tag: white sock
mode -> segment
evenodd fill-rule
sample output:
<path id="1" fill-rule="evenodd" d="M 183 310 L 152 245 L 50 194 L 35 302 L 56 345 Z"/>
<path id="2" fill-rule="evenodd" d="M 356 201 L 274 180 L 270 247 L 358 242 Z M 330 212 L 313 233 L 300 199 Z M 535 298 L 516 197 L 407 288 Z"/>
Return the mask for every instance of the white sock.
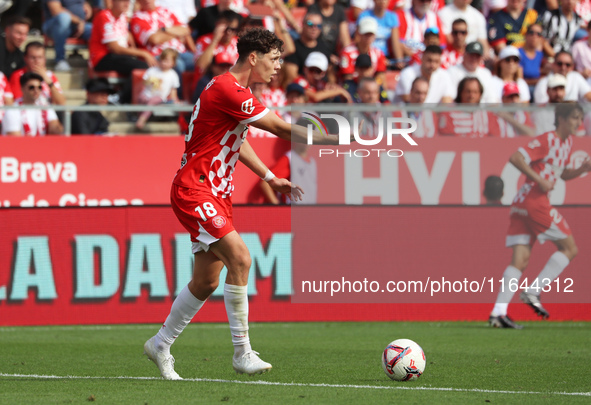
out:
<path id="1" fill-rule="evenodd" d="M 551 256 L 542 270 L 532 284 L 531 283 L 526 292 L 539 296 L 543 289 L 559 276 L 568 264 L 570 261 L 564 253 L 557 251 Z"/>
<path id="2" fill-rule="evenodd" d="M 518 282 L 521 277 L 522 272 L 518 269 L 510 264 L 503 273 L 503 283 L 498 294 L 496 302 L 491 314 L 493 316 L 503 316 L 507 315 L 508 305 L 516 291 L 515 285 L 518 286 Z M 511 282 L 514 278 L 516 281 Z"/>
<path id="3" fill-rule="evenodd" d="M 235 350 L 234 356 L 238 356 L 251 350 L 250 342 L 248 332 L 249 328 L 248 323 L 248 307 L 247 286 L 240 286 L 224 284 L 224 300 L 232 338 L 232 342 L 234 346 Z"/>
<path id="4" fill-rule="evenodd" d="M 204 304 L 205 302 L 198 299 L 191 293 L 186 285 L 173 302 L 170 313 L 165 322 L 155 337 L 155 345 L 157 350 L 169 353 L 172 344 Z"/>

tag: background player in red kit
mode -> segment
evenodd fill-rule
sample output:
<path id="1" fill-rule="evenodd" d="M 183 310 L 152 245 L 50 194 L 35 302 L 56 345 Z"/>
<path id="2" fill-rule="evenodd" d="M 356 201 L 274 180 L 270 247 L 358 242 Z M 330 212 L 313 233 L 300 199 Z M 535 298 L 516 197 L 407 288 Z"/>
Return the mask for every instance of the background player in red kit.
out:
<path id="1" fill-rule="evenodd" d="M 246 245 L 233 227 L 231 196 L 233 189 L 232 174 L 238 160 L 269 184 L 273 190 L 286 194 L 296 201 L 301 199 L 302 190 L 285 179 L 278 178 L 263 164 L 245 138 L 249 124 L 275 134 L 282 139 L 306 142 L 307 128 L 290 125 L 259 103 L 248 87 L 255 83 L 268 83 L 281 67 L 280 58 L 283 42 L 267 30 L 257 28 L 245 32 L 239 39 L 237 45 L 239 59 L 229 72 L 214 78 L 203 91 L 194 108 L 188 132 L 182 164 L 173 181 L 171 199 L 173 210 L 184 227 L 190 232 L 195 260 L 193 278 L 177 297 L 165 322 L 157 334 L 145 343 L 144 350 L 150 360 L 155 361 L 164 379 L 181 379 L 174 369 L 174 359 L 170 353 L 170 346 L 218 286 L 220 272 L 225 264 L 228 270 L 224 288 L 224 299 L 234 347 L 233 366 L 238 373 L 257 374 L 271 369 L 272 365 L 261 360 L 251 348 L 248 332 L 248 309 L 247 284 L 251 258 Z M 338 138 L 314 132 L 313 142 L 338 144 Z"/>
<path id="2" fill-rule="evenodd" d="M 511 206 L 510 223 L 505 245 L 513 249 L 512 261 L 503 274 L 503 285 L 489 319 L 490 324 L 495 327 L 522 329 L 521 325 L 515 324 L 507 315 L 508 304 L 512 298 L 521 275 L 527 265 L 533 245 L 537 239 L 541 244 L 550 239 L 559 249 L 550 258 L 538 276 L 520 295 L 522 301 L 532 307 L 535 312 L 544 318 L 550 316 L 542 306 L 539 297 L 542 289 L 556 279 L 578 252 L 571 230 L 565 220 L 549 202 L 548 193 L 553 188 L 558 176 L 565 180 L 573 179 L 591 170 L 591 162 L 588 158 L 578 169 L 566 168 L 571 152 L 573 140 L 572 135 L 581 124 L 583 117 L 583 109 L 577 104 L 565 103 L 557 105 L 555 112 L 556 122 L 556 130 L 545 133 L 535 138 L 525 147 L 521 148 L 511 156 L 510 161 L 514 166 L 527 176 L 526 182 L 520 189 Z"/>

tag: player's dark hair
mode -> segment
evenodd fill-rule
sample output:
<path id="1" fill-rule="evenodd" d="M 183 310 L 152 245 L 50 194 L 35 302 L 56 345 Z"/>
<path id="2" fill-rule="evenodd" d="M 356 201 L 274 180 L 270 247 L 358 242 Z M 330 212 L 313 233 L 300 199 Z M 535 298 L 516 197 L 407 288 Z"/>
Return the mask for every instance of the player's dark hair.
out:
<path id="1" fill-rule="evenodd" d="M 483 194 L 485 198 L 486 198 L 488 202 L 497 202 L 503 197 L 504 183 L 502 179 L 498 176 L 492 175 L 486 178 L 484 185 L 484 189 Z"/>
<path id="2" fill-rule="evenodd" d="M 471 82 L 475 82 L 478 83 L 479 88 L 481 96 L 483 95 L 484 89 L 482 84 L 478 78 L 468 76 L 470 77 L 466 77 L 459 82 L 458 87 L 457 95 L 455 100 L 454 100 L 457 104 L 461 103 L 461 95 L 463 91 L 467 84 Z"/>
<path id="3" fill-rule="evenodd" d="M 21 87 L 24 87 L 26 83 L 30 81 L 31 80 L 39 80 L 37 81 L 43 82 L 44 80 L 42 76 L 36 73 L 32 72 L 25 72 L 20 78 L 19 82 L 20 82 Z"/>
<path id="4" fill-rule="evenodd" d="M 265 54 L 270 53 L 273 49 L 277 49 L 281 52 L 283 52 L 283 41 L 278 38 L 274 33 L 262 28 L 253 28 L 245 31 L 238 39 L 237 46 L 239 57 L 238 62 L 244 62 L 253 51 L 258 53 Z"/>
<path id="5" fill-rule="evenodd" d="M 567 119 L 574 111 L 578 111 L 582 114 L 584 113 L 583 109 L 579 103 L 573 102 L 564 102 L 556 105 L 555 110 L 555 127 L 558 128 L 559 117 L 565 119 Z"/>
<path id="6" fill-rule="evenodd" d="M 45 47 L 41 42 L 37 41 L 33 41 L 31 42 L 30 42 L 26 45 L 24 53 L 26 56 L 28 53 L 29 49 L 40 49 L 40 48 L 44 49 Z"/>
<path id="7" fill-rule="evenodd" d="M 428 53 L 442 55 L 442 51 L 443 52 L 440 46 L 436 45 L 430 45 L 426 47 L 424 51 L 424 54 Z"/>

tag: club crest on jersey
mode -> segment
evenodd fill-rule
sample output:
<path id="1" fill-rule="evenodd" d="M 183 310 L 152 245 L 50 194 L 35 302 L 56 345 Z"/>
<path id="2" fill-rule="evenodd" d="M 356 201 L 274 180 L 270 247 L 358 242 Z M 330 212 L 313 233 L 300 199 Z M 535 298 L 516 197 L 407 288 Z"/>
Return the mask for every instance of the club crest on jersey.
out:
<path id="1" fill-rule="evenodd" d="M 247 114 L 252 114 L 255 108 L 253 104 L 253 98 L 250 98 L 242 103 L 241 108 L 242 111 Z"/>
<path id="2" fill-rule="evenodd" d="M 226 220 L 224 216 L 218 215 L 212 219 L 212 224 L 214 227 L 219 229 L 224 227 L 225 226 L 227 221 Z"/>

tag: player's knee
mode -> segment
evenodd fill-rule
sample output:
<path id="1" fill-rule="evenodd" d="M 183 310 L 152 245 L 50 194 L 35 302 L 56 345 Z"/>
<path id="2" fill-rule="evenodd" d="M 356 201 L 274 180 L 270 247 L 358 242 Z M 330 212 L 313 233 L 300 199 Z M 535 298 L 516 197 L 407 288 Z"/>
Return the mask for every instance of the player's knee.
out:
<path id="1" fill-rule="evenodd" d="M 252 261 L 251 257 L 247 249 L 246 251 L 241 253 L 242 254 L 237 255 L 234 261 L 234 265 L 237 270 L 243 272 L 248 272 L 250 268 Z"/>
<path id="2" fill-rule="evenodd" d="M 200 280 L 193 279 L 191 282 L 192 285 L 188 287 L 192 292 L 196 293 L 197 298 L 201 299 L 205 299 L 211 295 L 217 288 L 219 284 L 219 279 L 198 279 Z"/>
<path id="3" fill-rule="evenodd" d="M 563 253 L 570 259 L 568 260 L 572 260 L 577 256 L 578 252 L 578 248 L 577 245 L 573 243 L 572 245 L 568 246 L 566 250 Z"/>

